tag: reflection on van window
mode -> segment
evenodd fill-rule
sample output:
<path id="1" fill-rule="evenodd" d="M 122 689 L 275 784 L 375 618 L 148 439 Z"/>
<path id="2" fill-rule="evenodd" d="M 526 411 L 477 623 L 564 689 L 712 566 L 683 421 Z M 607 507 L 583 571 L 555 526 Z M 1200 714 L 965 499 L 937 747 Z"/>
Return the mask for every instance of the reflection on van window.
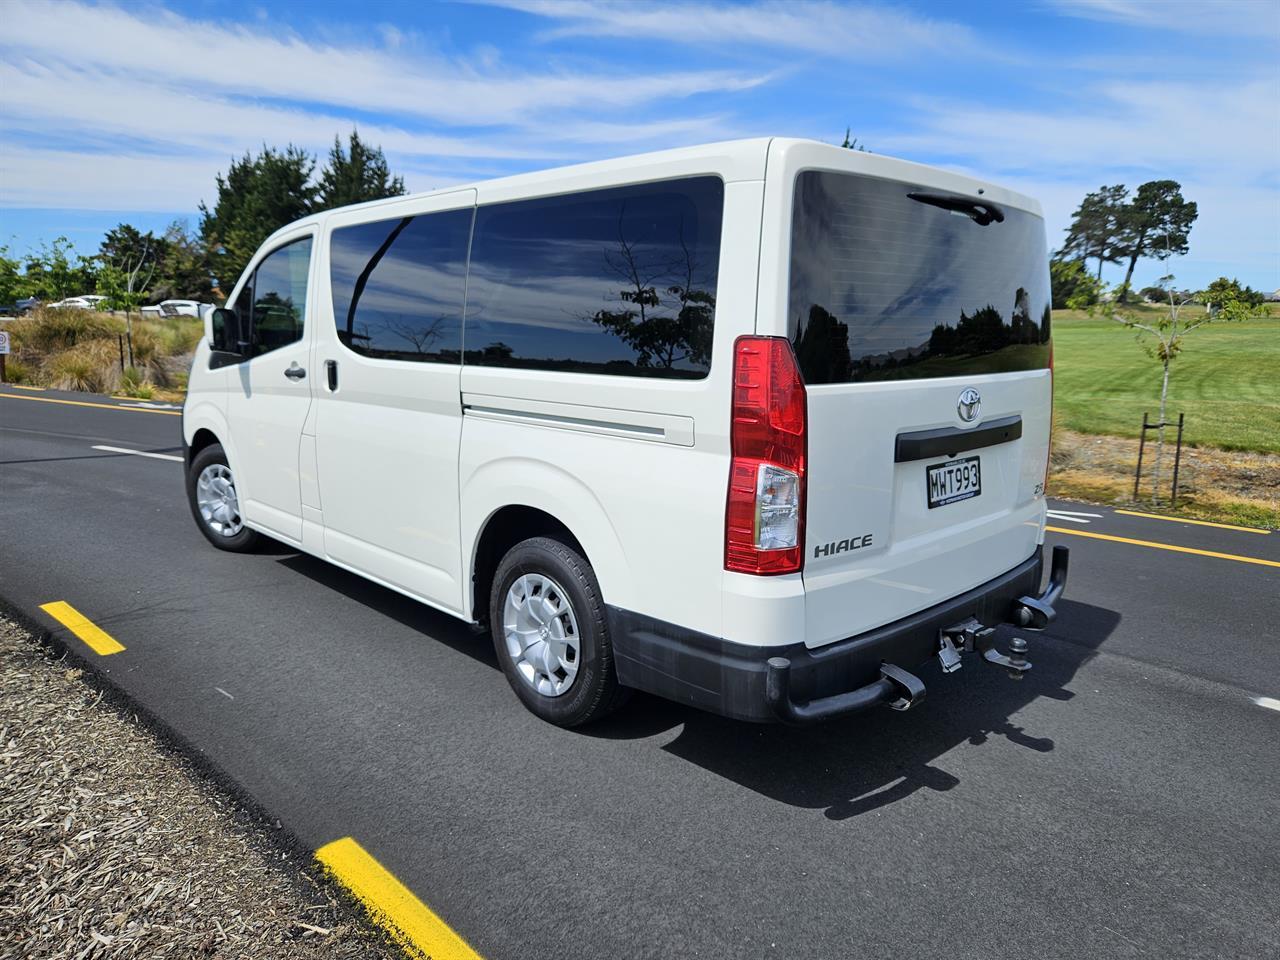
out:
<path id="1" fill-rule="evenodd" d="M 473 209 L 468 208 L 346 227 L 333 231 L 330 250 L 334 319 L 339 339 L 350 349 L 374 358 L 422 361 L 461 362 L 462 312 L 466 278 L 466 264 Z"/>
<path id="2" fill-rule="evenodd" d="M 277 249 L 258 265 L 253 281 L 252 340 L 255 355 L 265 353 L 300 340 L 303 333 L 311 243 L 311 238 L 304 238 Z"/>
<path id="3" fill-rule="evenodd" d="M 849 174 L 806 170 L 797 176 L 793 213 L 788 328 L 807 384 L 973 375 L 1042 368 L 1048 365 L 1050 298 L 1043 220 L 1031 214 L 1005 205 L 1003 222 L 979 223 L 964 213 L 913 199 L 908 195 L 928 188 Z"/>
<path id="4" fill-rule="evenodd" d="M 486 206 L 477 212 L 468 283 L 465 334 L 465 363 L 637 376 L 697 378 L 705 376 L 710 364 L 724 191 L 720 178 L 702 177 Z"/>

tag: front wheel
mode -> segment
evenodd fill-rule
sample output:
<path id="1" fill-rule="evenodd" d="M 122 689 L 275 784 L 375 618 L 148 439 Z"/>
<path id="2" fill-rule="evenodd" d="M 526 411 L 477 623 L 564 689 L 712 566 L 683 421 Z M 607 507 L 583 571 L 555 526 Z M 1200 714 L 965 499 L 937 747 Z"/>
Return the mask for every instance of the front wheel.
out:
<path id="1" fill-rule="evenodd" d="M 527 708 L 542 719 L 562 727 L 580 726 L 608 714 L 625 700 L 627 691 L 618 684 L 603 601 L 595 575 L 587 561 L 567 545 L 544 536 L 522 541 L 506 554 L 495 573 L 490 599 L 490 621 L 496 653 L 510 685 Z"/>
<path id="2" fill-rule="evenodd" d="M 186 482 L 189 504 L 194 518 L 204 536 L 217 548 L 233 552 L 244 552 L 254 549 L 259 539 L 259 534 L 243 524 L 234 477 L 221 444 L 214 443 L 200 450 L 192 459 Z"/>

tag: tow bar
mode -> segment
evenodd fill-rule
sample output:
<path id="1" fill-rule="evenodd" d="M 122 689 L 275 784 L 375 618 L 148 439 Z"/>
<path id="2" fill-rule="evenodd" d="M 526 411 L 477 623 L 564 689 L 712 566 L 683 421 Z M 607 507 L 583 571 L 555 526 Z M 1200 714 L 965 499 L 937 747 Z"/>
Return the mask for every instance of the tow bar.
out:
<path id="1" fill-rule="evenodd" d="M 938 657 L 942 670 L 948 674 L 962 667 L 960 651 L 978 651 L 988 663 L 1004 668 L 1013 680 L 1022 680 L 1023 674 L 1033 666 L 1027 659 L 1028 643 L 1023 637 L 1012 637 L 1008 654 L 1002 654 L 995 646 L 994 636 L 995 628 L 986 626 L 972 616 L 966 620 L 940 630 Z M 1014 602 L 1011 623 L 1028 630 L 1041 631 L 1056 618 L 1055 604 L 1062 595 L 1068 574 L 1069 552 L 1067 547 L 1059 545 L 1053 548 L 1049 583 L 1044 592 L 1037 596 L 1023 596 Z"/>
<path id="2" fill-rule="evenodd" d="M 879 677 L 862 687 L 800 703 L 792 701 L 791 686 L 792 662 L 786 657 L 774 656 L 765 663 L 765 698 L 778 719 L 788 724 L 805 725 L 840 715 L 858 712 L 882 704 L 900 711 L 911 709 L 923 700 L 926 692 L 923 682 L 911 672 L 884 660 L 879 664 Z M 987 626 L 973 615 L 966 619 L 939 630 L 937 656 L 944 672 L 952 674 L 962 666 L 961 652 L 978 651 L 987 662 L 1006 670 L 1011 678 L 1019 681 L 1032 665 L 1027 659 L 1028 643 L 1021 637 L 1011 638 L 1008 654 L 1001 653 L 995 646 L 995 627 Z M 1064 591 L 1068 570 L 1068 548 L 1056 545 L 1053 549 L 1049 585 L 1037 596 L 1023 596 L 1011 602 L 1006 615 L 1011 625 L 1028 630 L 1043 630 L 1056 616 L 1054 606 Z"/>

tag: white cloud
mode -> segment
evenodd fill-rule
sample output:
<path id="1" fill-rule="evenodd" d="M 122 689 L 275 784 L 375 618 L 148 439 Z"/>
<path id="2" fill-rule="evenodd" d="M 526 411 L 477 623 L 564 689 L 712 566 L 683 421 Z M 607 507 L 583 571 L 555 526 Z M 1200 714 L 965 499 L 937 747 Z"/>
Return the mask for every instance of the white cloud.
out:
<path id="1" fill-rule="evenodd" d="M 266 144 L 292 143 L 322 155 L 336 135 L 358 125 L 364 139 L 382 146 L 411 189 L 429 189 L 475 177 L 508 173 L 512 164 L 569 162 L 599 155 L 620 144 L 651 146 L 667 138 L 725 127 L 719 117 L 649 117 L 649 108 L 703 93 L 740 91 L 763 80 L 751 72 L 728 70 L 513 69 L 490 47 L 469 58 L 446 58 L 391 25 L 374 26 L 366 39 L 353 42 L 309 40 L 264 16 L 250 27 L 192 19 L 156 8 L 8 0 L 0 46 L 0 120 L 12 133 L 1 147 L 0 204 L 108 209 L 190 209 L 213 190 L 212 174 L 231 157 Z"/>
<path id="2" fill-rule="evenodd" d="M 227 164 L 222 157 L 180 157 L 124 151 L 93 153 L 83 151 L 50 149 L 9 142 L 0 154 L 0 206 L 149 211 L 193 210 L 201 194 L 211 194 L 216 173 Z"/>
<path id="3" fill-rule="evenodd" d="M 1149 179 L 1178 179 L 1186 198 L 1198 202 L 1200 215 L 1191 235 L 1191 252 L 1168 266 L 1145 261 L 1137 276 L 1153 278 L 1170 269 L 1187 282 L 1201 285 L 1224 271 L 1271 278 L 1266 283 L 1280 282 L 1280 199 L 1275 162 L 1280 141 L 1280 112 L 1276 108 L 1274 82 L 1257 80 L 1235 85 L 1199 85 L 1176 83 L 1104 84 L 1082 90 L 1080 101 L 1092 106 L 1045 110 L 996 108 L 962 102 L 918 99 L 912 133 L 868 132 L 885 151 L 946 158 L 952 165 L 1037 197 L 1044 207 L 1051 245 L 1060 246 L 1072 212 L 1085 193 L 1105 184 L 1124 183 L 1132 188 Z"/>
<path id="4" fill-rule="evenodd" d="M 879 59 L 921 52 L 961 54 L 979 48 L 972 30 L 956 22 L 929 18 L 904 9 L 863 4 L 849 5 L 819 0 L 761 0 L 749 4 L 701 2 L 607 2 L 603 0 L 480 0 L 485 2 L 561 21 L 560 25 L 544 35 L 549 38 L 572 36 L 630 37 L 703 46 L 744 44 Z"/>
<path id="5" fill-rule="evenodd" d="M 465 126 L 520 122 L 537 113 L 578 108 L 621 110 L 669 97 L 684 97 L 714 91 L 743 90 L 761 81 L 748 73 L 719 70 L 621 72 L 613 69 L 593 73 L 553 69 L 535 73 L 405 50 L 406 38 L 397 34 L 393 45 L 326 44 L 307 40 L 270 21 L 252 29 L 189 19 L 162 10 L 139 10 L 74 3 L 51 4 L 9 0 L 0 46 L 41 61 L 54 61 L 114 71 L 134 81 L 261 99 L 278 99 L 419 117 Z"/>
<path id="6" fill-rule="evenodd" d="M 1280 9 L 1273 0 L 1120 0 L 1049 0 L 1049 6 L 1065 15 L 1150 29 L 1159 29 L 1203 35 L 1280 35 Z"/>

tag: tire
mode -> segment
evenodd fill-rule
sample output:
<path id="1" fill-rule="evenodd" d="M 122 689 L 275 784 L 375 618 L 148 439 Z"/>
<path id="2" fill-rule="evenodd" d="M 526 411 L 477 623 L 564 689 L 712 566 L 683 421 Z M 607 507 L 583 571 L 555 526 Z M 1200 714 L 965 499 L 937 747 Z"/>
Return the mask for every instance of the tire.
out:
<path id="1" fill-rule="evenodd" d="M 193 516 L 201 532 L 217 548 L 232 552 L 249 552 L 257 546 L 261 535 L 243 524 L 235 496 L 234 480 L 224 451 L 220 444 L 214 443 L 202 449 L 193 457 L 186 478 L 186 486 L 189 505 Z M 228 487 L 230 491 L 230 504 L 223 497 L 223 503 L 211 511 L 207 500 Z M 203 508 L 200 501 L 203 496 L 207 502 Z M 210 482 L 202 486 L 202 478 Z M 228 509 L 233 511 L 229 516 Z"/>
<path id="2" fill-rule="evenodd" d="M 489 620 L 498 661 L 516 695 L 533 714 L 548 722 L 565 728 L 580 726 L 607 715 L 627 700 L 629 692 L 618 684 L 605 609 L 597 579 L 587 561 L 569 546 L 548 537 L 536 537 L 517 544 L 504 556 L 495 573 L 489 601 Z M 528 643 L 517 634 L 509 639 L 508 626 L 534 637 Z M 573 668 L 571 676 L 565 664 Z"/>

